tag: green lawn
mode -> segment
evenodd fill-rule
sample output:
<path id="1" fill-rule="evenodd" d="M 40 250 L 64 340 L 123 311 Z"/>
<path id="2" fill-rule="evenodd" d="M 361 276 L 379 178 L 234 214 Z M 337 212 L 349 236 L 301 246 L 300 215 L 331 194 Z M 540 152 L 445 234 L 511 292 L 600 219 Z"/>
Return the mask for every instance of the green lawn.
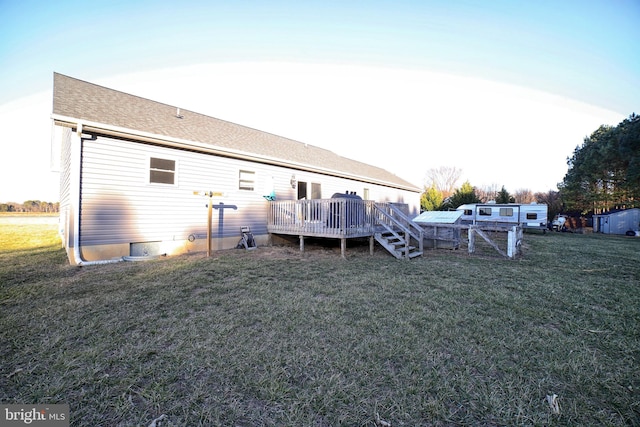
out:
<path id="1" fill-rule="evenodd" d="M 378 419 L 400 426 L 499 425 L 640 425 L 640 239 L 597 235 L 525 234 L 524 256 L 512 261 L 492 256 L 470 256 L 463 251 L 436 250 L 411 261 L 399 261 L 380 250 L 370 257 L 366 247 L 348 249 L 346 261 L 334 249 L 308 247 L 304 255 L 295 248 L 260 248 L 256 251 L 229 250 L 208 258 L 200 254 L 135 263 L 123 263 L 81 268 L 69 266 L 51 225 L 0 226 L 0 402 L 5 403 L 69 403 L 73 426 L 146 426 L 165 413 L 161 426 L 376 426 Z M 554 414 L 544 397 L 557 394 L 561 413 Z"/>

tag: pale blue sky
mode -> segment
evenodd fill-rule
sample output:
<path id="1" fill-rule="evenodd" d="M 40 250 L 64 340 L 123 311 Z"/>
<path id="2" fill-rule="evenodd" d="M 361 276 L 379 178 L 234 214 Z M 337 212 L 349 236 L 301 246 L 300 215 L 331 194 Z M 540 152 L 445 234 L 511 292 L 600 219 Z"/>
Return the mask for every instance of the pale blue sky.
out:
<path id="1" fill-rule="evenodd" d="M 322 140 L 317 135 L 272 121 L 264 122 L 216 103 L 215 98 L 203 104 L 197 89 L 191 88 L 193 101 L 114 78 L 137 73 L 148 73 L 191 66 L 205 71 L 212 65 L 247 63 L 258 73 L 257 64 L 337 65 L 400 70 L 399 74 L 387 73 L 385 81 L 372 81 L 371 92 L 391 93 L 406 71 L 467 79 L 464 84 L 481 81 L 519 87 L 558 97 L 544 102 L 559 105 L 558 99 L 578 102 L 581 107 L 563 106 L 563 111 L 573 114 L 587 105 L 595 108 L 570 137 L 563 135 L 565 146 L 555 155 L 556 169 L 545 183 L 526 181 L 510 183 L 504 176 L 486 177 L 470 172 L 466 177 L 475 185 L 490 184 L 525 187 L 540 191 L 562 180 L 566 157 L 598 124 L 615 124 L 633 112 L 640 112 L 640 0 L 474 1 L 225 1 L 60 1 L 0 0 L 0 112 L 9 126 L 20 115 L 28 114 L 28 106 L 15 107 L 16 100 L 51 91 L 53 71 L 168 103 L 179 102 L 187 107 L 204 105 L 198 111 L 329 148 L 346 155 L 384 167 L 421 185 L 421 174 L 403 174 L 400 166 L 386 165 L 365 156 L 335 149 L 336 141 Z M 464 118 L 486 108 L 463 97 L 448 113 Z M 22 141 L 24 152 L 30 154 L 46 140 L 44 151 L 48 150 L 48 136 L 36 138 L 33 132 L 32 141 Z M 181 87 L 181 75 L 173 73 L 173 80 L 161 80 L 169 92 L 172 87 Z M 498 109 L 482 121 L 496 123 L 505 109 Z M 3 158 L 22 155 L 17 148 L 12 155 L 4 143 L 0 153 Z M 543 126 L 548 119 L 541 116 L 524 126 Z M 347 87 L 336 103 L 353 101 Z M 247 85 L 247 81 L 235 80 L 227 76 L 227 85 Z M 279 90 L 287 99 L 287 81 L 279 81 Z M 207 81 L 207 76 L 194 76 L 193 68 L 189 68 L 192 81 Z M 547 139 L 558 130 L 559 123 L 539 138 Z M 430 138 L 426 133 L 410 143 L 423 144 Z M 260 89 L 247 102 L 260 103 Z M 334 77 L 343 83 L 353 77 L 338 74 Z M 3 189 L 0 200 L 16 196 Z M 410 101 L 411 109 L 420 108 L 419 99 Z M 424 168 L 452 164 L 434 161 Z M 504 135 L 505 141 L 516 138 L 515 134 Z M 429 103 L 430 92 L 420 92 Z M 393 102 L 380 98 L 381 105 Z M 214 72 L 210 79 L 221 78 Z M 439 139 L 446 140 L 441 129 Z"/>
<path id="2" fill-rule="evenodd" d="M 626 114 L 633 112 L 640 99 L 640 6 L 639 0 L 471 1 L 320 1 L 316 2 L 280 1 L 55 1 L 5 0 L 0 3 L 0 103 L 19 96 L 49 88 L 53 70 L 90 80 L 114 74 L 199 63 L 267 60 L 365 64 L 419 68 L 478 77 L 526 86 L 565 96 Z"/>

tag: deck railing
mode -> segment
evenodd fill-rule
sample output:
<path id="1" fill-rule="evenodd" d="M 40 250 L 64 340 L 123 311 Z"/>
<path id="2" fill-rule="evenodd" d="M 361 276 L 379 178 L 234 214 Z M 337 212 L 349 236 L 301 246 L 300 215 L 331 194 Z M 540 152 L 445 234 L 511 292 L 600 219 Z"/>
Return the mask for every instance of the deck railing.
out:
<path id="1" fill-rule="evenodd" d="M 410 246 L 412 239 L 414 243 L 418 245 L 419 252 L 423 252 L 424 236 L 424 230 L 418 224 L 414 223 L 408 214 L 408 205 L 397 203 L 385 203 L 381 204 L 376 204 L 375 208 L 378 214 L 379 222 L 386 230 L 398 233 L 402 233 L 406 246 Z"/>
<path id="2" fill-rule="evenodd" d="M 343 238 L 369 236 L 374 233 L 378 222 L 378 216 L 375 209 L 375 202 L 367 200 L 347 199 L 334 198 L 336 199 L 288 200 L 270 202 L 267 226 L 269 232 L 275 233 L 311 236 Z"/>

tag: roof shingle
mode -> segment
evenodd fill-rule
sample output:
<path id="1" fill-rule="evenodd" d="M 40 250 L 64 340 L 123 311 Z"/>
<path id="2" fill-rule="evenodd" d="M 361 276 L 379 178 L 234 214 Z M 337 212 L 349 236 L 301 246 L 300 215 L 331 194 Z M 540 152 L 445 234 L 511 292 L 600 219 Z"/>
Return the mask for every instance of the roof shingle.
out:
<path id="1" fill-rule="evenodd" d="M 155 135 L 196 142 L 250 154 L 257 156 L 305 165 L 315 169 L 321 169 L 333 174 L 338 173 L 347 176 L 356 176 L 395 187 L 420 191 L 416 186 L 381 168 L 343 157 L 325 149 L 187 110 L 180 109 L 181 118 L 177 118 L 177 107 L 172 106 L 90 83 L 54 72 L 53 115 L 78 119 Z"/>

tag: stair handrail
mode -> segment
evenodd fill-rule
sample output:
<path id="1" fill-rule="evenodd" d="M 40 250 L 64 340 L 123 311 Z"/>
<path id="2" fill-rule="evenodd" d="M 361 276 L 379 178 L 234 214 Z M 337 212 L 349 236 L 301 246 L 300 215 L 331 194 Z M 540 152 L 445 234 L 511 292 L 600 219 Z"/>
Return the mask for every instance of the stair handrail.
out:
<path id="1" fill-rule="evenodd" d="M 390 215 L 386 210 L 382 208 L 376 203 L 375 206 L 376 210 L 382 214 L 385 219 L 389 220 L 396 225 L 406 234 L 414 238 L 419 243 L 419 251 L 423 253 L 423 242 L 424 230 L 419 225 L 414 222 L 403 212 L 392 204 L 388 204 L 386 205 L 394 215 Z M 399 216 L 408 226 L 407 226 L 393 216 Z M 410 227 L 416 228 L 417 234 L 413 232 Z"/>
<path id="2" fill-rule="evenodd" d="M 388 204 L 389 209 L 393 212 L 394 216 L 400 217 L 406 224 L 406 225 L 397 220 L 392 216 L 385 212 L 384 212 L 386 216 L 394 219 L 394 223 L 398 224 L 405 228 L 407 228 L 410 235 L 419 242 L 421 252 L 423 248 L 423 241 L 424 231 L 422 227 L 421 227 L 410 218 L 400 209 L 393 204 Z M 411 230 L 411 227 L 417 231 L 417 234 Z"/>

